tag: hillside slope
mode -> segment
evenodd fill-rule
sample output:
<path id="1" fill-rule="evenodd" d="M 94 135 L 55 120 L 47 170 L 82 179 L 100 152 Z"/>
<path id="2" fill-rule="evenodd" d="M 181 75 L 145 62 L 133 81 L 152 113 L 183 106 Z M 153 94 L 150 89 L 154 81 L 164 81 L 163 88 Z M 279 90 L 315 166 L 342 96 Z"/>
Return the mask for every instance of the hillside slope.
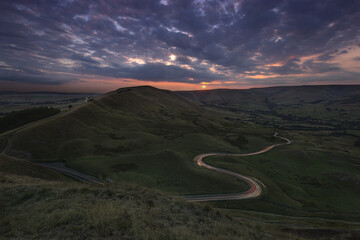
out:
<path id="1" fill-rule="evenodd" d="M 167 191 L 186 194 L 195 193 L 227 192 L 240 191 L 248 187 L 244 183 L 235 181 L 230 177 L 216 174 L 203 169 L 195 168 L 192 160 L 194 156 L 209 150 L 223 152 L 238 152 L 253 147 L 257 149 L 273 141 L 271 129 L 250 134 L 252 141 L 237 142 L 230 139 L 244 134 L 230 123 L 172 92 L 144 86 L 146 87 L 123 88 L 97 97 L 94 101 L 87 104 L 62 113 L 55 117 L 50 118 L 2 135 L 3 139 L 10 138 L 6 150 L 6 154 L 38 161 L 47 162 L 60 161 L 65 162 L 67 166 L 101 178 L 110 178 L 115 181 L 126 181 L 162 189 Z M 227 133 L 233 134 L 230 138 Z"/>
<path id="2" fill-rule="evenodd" d="M 311 224 L 306 223 L 307 219 L 286 218 L 277 216 L 266 216 L 260 217 L 251 213 L 233 212 L 213 208 L 205 204 L 193 204 L 161 192 L 126 183 L 104 186 L 66 181 L 62 181 L 49 170 L 36 167 L 27 167 L 19 160 L 6 158 L 0 169 L 0 239 L 7 239 L 152 239 L 294 239 L 326 239 L 330 236 L 334 239 L 355 239 L 359 233 L 356 229 L 359 224 L 341 221 L 327 221 L 323 219 L 312 219 Z M 315 223 L 319 224 L 317 228 L 311 227 Z M 39 174 L 37 178 L 34 173 Z"/>
<path id="3" fill-rule="evenodd" d="M 57 160 L 66 159 L 67 155 L 80 153 L 79 149 L 87 151 L 96 151 L 95 147 L 89 145 L 88 139 L 100 137 L 99 135 L 109 134 L 109 137 L 114 139 L 121 138 L 121 136 L 116 136 L 116 131 L 123 129 L 136 129 L 136 131 L 145 130 L 147 135 L 152 131 L 158 133 L 159 129 L 169 129 L 195 131 L 201 129 L 211 128 L 219 130 L 222 126 L 218 119 L 212 120 L 201 109 L 181 98 L 169 91 L 164 91 L 149 87 L 140 87 L 138 88 L 122 89 L 118 91 L 111 92 L 82 107 L 76 108 L 48 121 L 44 121 L 19 131 L 16 136 L 9 151 L 14 150 L 20 150 L 31 154 L 31 158 L 38 160 L 52 161 Z M 75 149 L 71 149 L 73 145 Z"/>

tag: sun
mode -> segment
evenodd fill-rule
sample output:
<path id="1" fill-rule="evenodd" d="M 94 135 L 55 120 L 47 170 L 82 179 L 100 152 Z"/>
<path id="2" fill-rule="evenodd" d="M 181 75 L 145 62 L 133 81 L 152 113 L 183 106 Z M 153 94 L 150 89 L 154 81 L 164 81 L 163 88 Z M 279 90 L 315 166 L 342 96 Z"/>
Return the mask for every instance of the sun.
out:
<path id="1" fill-rule="evenodd" d="M 206 89 L 206 85 L 202 85 L 202 89 Z"/>

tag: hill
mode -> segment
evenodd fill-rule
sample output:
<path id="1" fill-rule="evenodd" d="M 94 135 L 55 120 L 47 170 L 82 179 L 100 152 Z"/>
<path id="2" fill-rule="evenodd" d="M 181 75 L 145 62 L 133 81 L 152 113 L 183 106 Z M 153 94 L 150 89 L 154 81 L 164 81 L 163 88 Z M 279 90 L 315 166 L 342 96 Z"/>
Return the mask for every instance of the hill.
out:
<path id="1" fill-rule="evenodd" d="M 306 102 L 311 102 L 321 100 L 332 100 L 335 98 L 352 98 L 360 95 L 360 85 L 313 85 L 307 85 L 303 86 L 295 86 L 273 87 L 262 88 L 242 89 L 221 89 L 193 91 L 177 91 L 176 93 L 193 101 L 200 103 L 209 104 L 214 103 L 221 104 L 228 104 L 230 105 L 244 101 L 245 102 L 263 101 L 267 98 L 277 102 L 287 101 L 287 103 Z"/>
<path id="2" fill-rule="evenodd" d="M 237 114 L 231 116 L 232 120 L 240 122 L 244 124 L 256 124 L 280 127 L 291 130 L 301 130 L 311 128 L 333 130 L 355 129 L 360 130 L 360 85 L 322 85 L 320 86 L 307 86 L 277 87 L 246 89 L 218 89 L 206 91 L 181 91 L 176 93 L 196 103 L 209 108 L 228 111 Z"/>
<path id="3" fill-rule="evenodd" d="M 294 96 L 299 90 L 286 88 L 254 89 L 243 95 L 242 90 L 217 90 L 186 93 L 195 97 L 190 99 L 170 91 L 145 86 L 121 89 L 95 97 L 93 101 L 72 108 L 50 117 L 11 130 L 0 135 L 0 147 L 5 155 L 0 156 L 1 188 L 1 205 L 5 219 L 1 224 L 5 226 L 3 233 L 10 238 L 45 237 L 61 238 L 70 237 L 71 228 L 90 238 L 108 237 L 171 239 L 176 232 L 182 238 L 191 238 L 203 236 L 208 239 L 225 238 L 223 232 L 226 227 L 227 237 L 244 236 L 249 239 L 263 238 L 325 238 L 334 237 L 339 239 L 356 238 L 360 210 L 358 204 L 360 198 L 356 187 L 359 181 L 359 154 L 357 130 L 345 125 L 339 130 L 335 124 L 336 118 L 330 121 L 326 118 L 336 117 L 342 122 L 357 118 L 358 106 L 351 101 L 356 99 L 357 91 L 343 90 L 336 94 L 331 90 L 322 89 L 324 101 L 314 98 L 319 90 L 313 89 L 302 100 Z M 278 141 L 273 136 L 275 126 L 280 130 L 280 134 L 294 140 L 292 144 L 258 156 L 240 157 L 209 157 L 207 163 L 260 179 L 266 186 L 266 194 L 257 199 L 193 204 L 185 202 L 173 195 L 240 192 L 248 188 L 243 182 L 194 166 L 193 157 L 204 152 L 220 152 L 243 153 L 257 151 Z M 103 186 L 76 183 L 52 171 L 45 169 L 16 157 L 42 163 L 60 162 L 69 167 L 103 179 L 111 179 L 115 184 Z M 211 228 L 200 227 L 207 232 L 200 232 L 188 225 L 189 220 L 205 224 Z M 214 222 L 204 212 L 218 211 L 219 219 Z M 340 109 L 328 111 L 325 104 L 338 104 Z M 123 216 L 132 219 L 130 225 L 115 216 Z M 44 212 L 52 212 L 48 222 L 44 223 Z M 238 233 L 239 219 L 247 225 Z M 167 220 L 157 219 L 154 225 L 146 225 L 160 215 Z M 69 206 L 75 204 L 58 212 L 56 205 Z M 253 227 L 255 222 L 258 229 L 253 233 L 246 227 Z M 51 230 L 60 221 L 62 230 Z M 125 215 L 113 209 L 128 209 Z M 322 121 L 315 121 L 314 109 Z M 346 113 L 348 117 L 343 117 L 337 113 Z M 259 231 L 265 231 L 266 235 L 259 235 Z M 174 222 L 181 227 L 175 229 Z M 307 112 L 312 118 L 305 118 Z"/>
<path id="4" fill-rule="evenodd" d="M 238 191 L 247 187 L 244 183 L 235 181 L 230 177 L 223 176 L 193 167 L 193 157 L 210 149 L 216 151 L 233 152 L 266 146 L 268 142 L 273 141 L 271 129 L 262 131 L 252 130 L 245 134 L 241 129 L 234 128 L 232 124 L 170 91 L 161 90 L 147 86 L 141 87 L 119 89 L 104 95 L 96 97 L 94 101 L 61 113 L 51 118 L 39 121 L 34 124 L 1 135 L 8 155 L 30 159 L 34 161 L 49 162 L 60 161 L 65 162 L 67 166 L 101 178 L 109 178 L 117 182 L 124 181 L 136 183 L 180 194 L 216 192 L 220 191 L 227 192 Z M 241 144 L 233 141 L 239 134 L 253 141 L 246 141 Z M 5 142 L 9 138 L 9 145 Z"/>
<path id="5" fill-rule="evenodd" d="M 275 103 L 271 99 L 276 97 L 275 90 L 283 96 L 290 96 L 286 92 L 291 90 L 256 89 L 245 97 L 239 90 L 217 90 L 201 92 L 213 96 L 214 103 L 206 104 L 187 99 L 174 92 L 143 86 L 145 87 L 124 88 L 96 97 L 92 101 L 60 113 L 56 115 L 12 130 L 0 135 L 0 146 L 6 154 L 38 162 L 60 162 L 73 169 L 104 179 L 110 179 L 115 183 L 130 183 L 165 191 L 174 195 L 240 192 L 248 188 L 246 184 L 229 177 L 194 166 L 193 160 L 196 155 L 209 152 L 244 153 L 258 151 L 279 141 L 272 136 L 276 127 L 280 130 L 280 134 L 294 140 L 293 144 L 285 147 L 277 148 L 263 155 L 235 158 L 210 158 L 205 160 L 213 165 L 221 167 L 258 178 L 267 186 L 266 194 L 257 199 L 245 201 L 227 201 L 208 204 L 216 207 L 306 217 L 318 217 L 358 221 L 360 209 L 357 203 L 360 199 L 358 192 L 352 186 L 357 185 L 359 177 L 358 173 L 360 150 L 355 144 L 358 140 L 357 130 L 343 124 L 340 130 L 337 125 L 356 118 L 358 105 L 338 103 L 342 110 L 327 111 L 325 105 L 329 102 L 343 101 L 348 97 L 357 95 L 356 90 L 348 96 L 338 94 L 340 98 L 324 101 L 303 103 L 301 99 L 296 103 Z M 240 104 L 236 101 L 240 96 L 252 105 Z M 225 99 L 229 104 L 216 103 L 220 99 Z M 341 117 L 338 113 L 348 113 L 348 118 Z M 222 93 L 227 91 L 235 92 L 233 94 Z M 306 117 L 306 113 L 310 114 L 310 118 Z"/>

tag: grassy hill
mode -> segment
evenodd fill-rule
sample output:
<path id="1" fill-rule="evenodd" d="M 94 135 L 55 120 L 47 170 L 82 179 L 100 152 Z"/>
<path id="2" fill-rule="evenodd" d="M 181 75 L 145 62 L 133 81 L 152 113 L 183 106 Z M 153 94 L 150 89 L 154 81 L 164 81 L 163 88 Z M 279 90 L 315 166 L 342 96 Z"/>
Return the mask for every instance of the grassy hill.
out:
<path id="1" fill-rule="evenodd" d="M 345 87 L 337 94 L 333 87 L 318 87 L 280 88 L 241 90 L 219 90 L 179 93 L 144 86 L 120 89 L 97 97 L 93 101 L 49 117 L 0 134 L 0 148 L 4 151 L 0 158 L 0 180 L 1 194 L 0 201 L 2 218 L 0 234 L 9 238 L 74 238 L 76 232 L 89 238 L 160 239 L 225 239 L 242 237 L 246 239 L 330 239 L 356 239 L 358 235 L 360 210 L 358 204 L 360 198 L 358 193 L 360 150 L 356 143 L 360 132 L 352 126 L 343 123 L 357 118 L 358 111 L 356 86 L 352 89 Z M 243 182 L 194 166 L 193 157 L 203 152 L 253 152 L 280 140 L 272 137 L 275 127 L 280 129 L 280 134 L 295 140 L 292 145 L 277 148 L 265 154 L 243 158 L 225 158 L 211 157 L 205 162 L 259 178 L 267 186 L 266 194 L 259 199 L 192 204 L 172 196 L 186 194 L 240 192 L 247 188 Z M 67 166 L 104 179 L 109 177 L 115 184 L 104 187 L 77 183 L 54 172 L 15 157 L 42 162 L 64 162 Z M 337 128 L 336 122 L 342 125 L 342 129 Z M 307 94 L 301 95 L 306 90 Z"/>
<path id="2" fill-rule="evenodd" d="M 252 130 L 245 132 L 231 123 L 217 116 L 170 91 L 161 90 L 150 87 L 123 88 L 98 97 L 94 101 L 82 106 L 63 112 L 56 116 L 1 135 L 7 154 L 42 162 L 61 161 L 65 162 L 67 166 L 101 178 L 109 178 L 117 182 L 132 182 L 179 194 L 228 192 L 241 191 L 247 187 L 243 182 L 235 181 L 230 177 L 220 175 L 194 166 L 193 159 L 198 154 L 209 151 L 230 152 L 249 151 L 263 147 L 275 141 L 272 137 L 272 129 L 258 131 Z M 238 136 L 242 136 L 243 142 L 237 142 Z M 4 139 L 10 138 L 9 145 Z"/>
<path id="3" fill-rule="evenodd" d="M 355 143 L 358 141 L 359 131 L 351 125 L 343 124 L 357 118 L 359 106 L 353 103 L 358 93 L 356 87 L 350 88 L 346 87 L 338 93 L 329 85 L 329 89 L 319 87 L 282 88 L 243 90 L 217 90 L 183 93 L 177 93 L 146 87 L 124 88 L 96 97 L 93 101 L 51 117 L 23 126 L 0 135 L 0 145 L 6 154 L 42 162 L 61 161 L 70 167 L 104 179 L 109 178 L 118 184 L 129 183 L 167 192 L 173 195 L 238 192 L 247 188 L 244 183 L 222 175 L 194 166 L 193 159 L 196 155 L 207 152 L 222 152 L 243 153 L 259 150 L 280 140 L 272 137 L 275 128 L 281 129 L 279 133 L 294 140 L 294 144 L 275 149 L 266 154 L 245 158 L 212 158 L 206 159 L 209 163 L 257 177 L 267 185 L 267 193 L 259 199 L 244 201 L 229 201 L 207 204 L 211 206 L 242 211 L 246 210 L 305 217 L 319 217 L 337 220 L 359 221 L 359 214 L 352 214 L 360 211 L 358 204 L 360 198 L 356 187 L 360 177 L 358 173 L 360 150 Z M 320 90 L 319 96 L 329 96 L 324 101 L 315 97 Z M 338 104 L 339 110 L 329 111 L 326 107 L 333 107 Z M 301 98 L 300 92 L 309 91 Z M 289 104 L 282 101 L 289 97 Z M 341 113 L 345 113 L 349 116 L 344 118 Z M 307 210 L 324 211 L 315 213 Z M 336 124 L 340 124 L 342 128 L 338 128 Z M 351 212 L 343 214 L 338 212 Z"/>

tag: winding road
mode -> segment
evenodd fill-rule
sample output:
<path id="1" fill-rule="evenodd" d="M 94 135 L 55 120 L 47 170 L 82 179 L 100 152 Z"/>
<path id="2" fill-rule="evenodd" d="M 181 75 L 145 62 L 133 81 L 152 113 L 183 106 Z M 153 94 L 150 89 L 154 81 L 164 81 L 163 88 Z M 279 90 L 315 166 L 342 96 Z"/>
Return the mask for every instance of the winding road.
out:
<path id="1" fill-rule="evenodd" d="M 202 161 L 205 157 L 214 156 L 229 156 L 234 157 L 249 156 L 261 154 L 271 150 L 275 147 L 283 145 L 291 144 L 292 141 L 284 137 L 280 137 L 276 131 L 273 136 L 284 140 L 287 142 L 271 145 L 259 151 L 251 153 L 240 154 L 220 153 L 206 153 L 198 155 L 194 159 L 195 164 L 201 167 L 234 177 L 243 181 L 248 185 L 248 189 L 246 191 L 238 193 L 220 194 L 192 195 L 182 196 L 182 198 L 191 201 L 214 201 L 229 200 L 250 199 L 255 198 L 261 195 L 265 186 L 265 185 L 255 178 L 247 176 L 227 170 L 209 165 Z M 66 167 L 63 163 L 59 162 L 47 163 L 33 162 L 33 164 L 43 167 L 49 168 L 63 174 L 82 181 L 93 183 L 101 184 L 103 185 L 106 181 L 73 169 Z M 1 154 L 7 154 L 11 146 L 11 141 L 17 135 L 13 135 L 8 141 L 9 142 Z"/>
<path id="2" fill-rule="evenodd" d="M 220 194 L 195 195 L 182 196 L 183 198 L 191 201 L 212 201 L 229 200 L 250 199 L 255 198 L 261 195 L 265 186 L 265 185 L 255 178 L 247 176 L 227 170 L 209 165 L 202 161 L 205 157 L 214 156 L 230 156 L 234 157 L 249 156 L 261 154 L 271 150 L 275 147 L 283 145 L 291 144 L 292 141 L 284 137 L 280 137 L 276 131 L 273 136 L 284 140 L 287 142 L 271 145 L 257 152 L 241 154 L 217 153 L 206 153 L 198 155 L 194 159 L 195 164 L 201 167 L 234 177 L 243 181 L 248 184 L 248 190 L 240 193 Z"/>

